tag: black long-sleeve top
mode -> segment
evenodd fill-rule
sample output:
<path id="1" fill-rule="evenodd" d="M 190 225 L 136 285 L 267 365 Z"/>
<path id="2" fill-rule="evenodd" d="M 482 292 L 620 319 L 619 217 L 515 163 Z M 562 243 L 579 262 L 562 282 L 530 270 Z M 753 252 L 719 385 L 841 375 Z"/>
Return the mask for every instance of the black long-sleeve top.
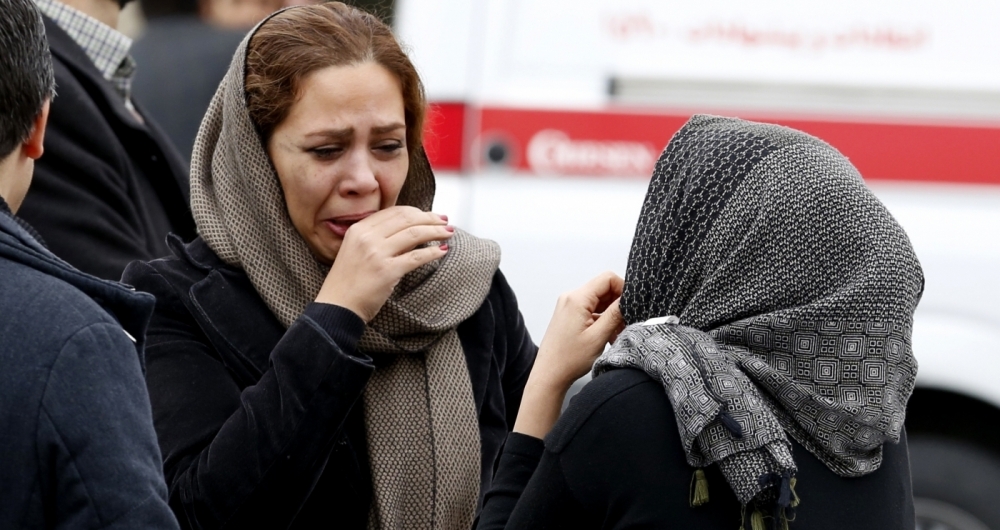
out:
<path id="1" fill-rule="evenodd" d="M 716 465 L 705 468 L 711 501 L 697 508 L 688 505 L 693 470 L 686 462 L 673 412 L 662 385 L 635 369 L 621 369 L 608 372 L 589 383 L 574 399 L 545 441 L 518 433 L 509 435 L 490 491 L 486 495 L 478 530 L 515 529 L 522 530 L 572 528 L 576 530 L 599 529 L 708 529 L 731 530 L 741 527 L 741 506 Z M 796 491 L 802 500 L 790 529 L 815 530 L 869 529 L 874 530 L 913 530 L 914 518 L 905 432 L 900 444 L 885 444 L 882 468 L 867 476 L 851 479 L 839 477 L 793 440 L 793 454 L 799 469 Z"/>

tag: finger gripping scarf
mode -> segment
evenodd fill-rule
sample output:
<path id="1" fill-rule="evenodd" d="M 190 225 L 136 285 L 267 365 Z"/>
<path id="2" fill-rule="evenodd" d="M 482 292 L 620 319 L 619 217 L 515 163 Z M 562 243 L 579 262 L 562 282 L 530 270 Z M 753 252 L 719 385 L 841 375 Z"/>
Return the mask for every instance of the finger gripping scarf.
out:
<path id="1" fill-rule="evenodd" d="M 709 116 L 695 116 L 674 136 L 657 163 L 640 216 L 629 259 L 621 305 L 628 327 L 594 366 L 595 376 L 614 368 L 639 368 L 665 386 L 691 466 L 718 465 L 740 502 L 788 506 L 788 483 L 796 471 L 787 434 L 794 438 L 841 477 L 866 475 L 880 467 L 882 443 L 898 442 L 917 367 L 911 351 L 912 315 L 924 286 L 922 272 L 905 232 L 866 187 L 854 167 L 832 147 L 810 136 L 783 127 Z"/>
<path id="2" fill-rule="evenodd" d="M 373 492 L 369 529 L 466 529 L 472 526 L 479 494 L 481 455 L 477 415 L 465 356 L 456 329 L 480 307 L 488 293 L 501 256 L 498 245 L 457 230 L 450 242 L 447 256 L 404 277 L 363 334 L 358 349 L 372 356 L 377 367 L 365 391 L 363 400 Z M 200 235 L 223 261 L 243 269 L 268 307 L 286 327 L 296 320 L 317 294 L 330 269 L 317 261 L 290 221 L 280 184 L 246 109 L 244 73 L 246 50 L 253 31 L 244 39 L 202 122 L 193 154 L 191 182 L 192 208 Z M 397 203 L 429 210 L 434 196 L 434 177 L 422 151 L 412 164 Z"/>

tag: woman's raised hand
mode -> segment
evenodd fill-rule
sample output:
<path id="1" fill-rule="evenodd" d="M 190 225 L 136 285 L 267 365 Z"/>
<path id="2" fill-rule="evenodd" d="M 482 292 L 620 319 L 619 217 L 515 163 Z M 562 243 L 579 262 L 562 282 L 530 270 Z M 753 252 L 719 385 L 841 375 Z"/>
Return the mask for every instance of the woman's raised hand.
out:
<path id="1" fill-rule="evenodd" d="M 618 304 L 624 283 L 623 279 L 612 272 L 605 272 L 589 281 L 581 287 L 560 296 L 546 332 L 541 342 L 531 377 L 556 388 L 565 387 L 566 391 L 572 383 L 587 373 L 598 356 L 603 352 L 604 346 L 613 340 L 621 330 L 622 320 Z"/>
<path id="2" fill-rule="evenodd" d="M 594 278 L 581 287 L 559 297 L 555 311 L 540 345 L 536 359 L 525 388 L 514 431 L 540 438 L 544 437 L 558 418 L 565 395 L 572 383 L 589 371 L 607 343 L 614 341 L 624 324 L 617 304 L 625 281 L 610 271 Z"/>
<path id="3" fill-rule="evenodd" d="M 446 217 L 407 206 L 393 206 L 377 212 L 351 226 L 346 233 L 336 258 L 316 299 L 317 302 L 339 305 L 353 311 L 367 323 L 378 313 L 402 277 L 421 266 L 444 256 L 448 249 L 447 244 L 419 247 L 431 241 L 445 241 L 452 237 L 454 229 L 448 225 Z"/>

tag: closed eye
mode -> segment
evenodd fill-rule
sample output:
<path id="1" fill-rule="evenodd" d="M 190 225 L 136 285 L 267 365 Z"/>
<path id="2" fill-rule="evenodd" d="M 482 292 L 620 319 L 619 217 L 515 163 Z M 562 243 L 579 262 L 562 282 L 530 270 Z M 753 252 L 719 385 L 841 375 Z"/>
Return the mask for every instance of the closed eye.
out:
<path id="1" fill-rule="evenodd" d="M 391 142 L 375 145 L 374 150 L 387 156 L 394 155 L 405 147 L 403 143 L 398 141 Z"/>
<path id="2" fill-rule="evenodd" d="M 338 146 L 322 146 L 307 150 L 317 158 L 321 160 L 326 160 L 334 158 L 343 152 L 343 148 Z"/>

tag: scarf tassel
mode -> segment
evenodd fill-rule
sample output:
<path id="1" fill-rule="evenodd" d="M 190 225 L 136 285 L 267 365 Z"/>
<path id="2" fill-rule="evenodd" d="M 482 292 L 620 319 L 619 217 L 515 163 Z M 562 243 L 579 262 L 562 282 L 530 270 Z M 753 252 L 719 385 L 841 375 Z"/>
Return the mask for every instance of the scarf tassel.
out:
<path id="1" fill-rule="evenodd" d="M 795 517 L 789 517 L 783 513 L 777 517 L 766 517 L 763 512 L 755 508 L 750 517 L 750 530 L 785 530 L 789 530 L 789 524 Z M 769 529 L 766 520 L 771 519 L 771 525 Z M 741 524 L 740 530 L 745 530 L 745 524 Z"/>
<path id="2" fill-rule="evenodd" d="M 701 506 L 709 502 L 709 496 L 707 478 L 703 470 L 704 469 L 696 469 L 693 474 L 690 489 L 691 491 L 690 506 L 693 507 Z"/>
<path id="3" fill-rule="evenodd" d="M 768 481 L 777 479 L 779 492 L 775 505 L 774 515 L 771 519 L 771 530 L 789 530 L 789 523 L 794 521 L 794 508 L 800 504 L 800 499 L 795 489 L 798 480 L 787 472 L 780 475 L 772 475 L 764 479 Z M 709 496 L 707 478 L 703 469 L 698 468 L 693 472 L 690 489 L 691 493 L 690 502 L 691 507 L 701 506 L 709 502 Z M 750 530 L 768 530 L 766 523 L 766 518 L 760 508 L 755 508 L 751 514 L 750 523 Z M 743 506 L 744 522 L 741 522 L 740 530 L 745 530 L 745 512 L 746 506 Z"/>
<path id="4" fill-rule="evenodd" d="M 789 525 L 795 518 L 795 509 L 800 503 L 800 499 L 795 490 L 797 479 L 787 472 L 781 474 L 773 473 L 762 476 L 760 480 L 762 485 L 774 485 L 777 489 L 777 497 L 774 502 L 773 515 L 769 517 L 764 515 L 763 511 L 756 504 L 750 518 L 750 530 L 789 530 Z M 740 530 L 745 530 L 745 514 L 746 506 L 744 506 L 744 515 Z M 770 525 L 766 524 L 769 518 Z"/>

